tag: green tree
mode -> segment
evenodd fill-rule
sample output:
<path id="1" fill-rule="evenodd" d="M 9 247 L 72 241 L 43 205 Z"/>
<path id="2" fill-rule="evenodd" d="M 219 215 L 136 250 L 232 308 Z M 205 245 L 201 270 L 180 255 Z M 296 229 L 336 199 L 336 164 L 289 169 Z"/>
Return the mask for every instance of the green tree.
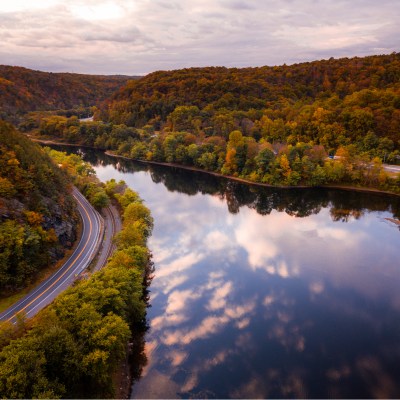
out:
<path id="1" fill-rule="evenodd" d="M 198 165 L 203 168 L 210 171 L 214 171 L 216 169 L 217 165 L 217 157 L 215 153 L 209 152 L 204 152 L 200 157 L 197 162 Z"/>
<path id="2" fill-rule="evenodd" d="M 272 163 L 275 158 L 275 154 L 272 150 L 268 148 L 263 148 L 255 158 L 256 164 L 261 174 L 264 174 L 268 172 L 271 167 Z"/>

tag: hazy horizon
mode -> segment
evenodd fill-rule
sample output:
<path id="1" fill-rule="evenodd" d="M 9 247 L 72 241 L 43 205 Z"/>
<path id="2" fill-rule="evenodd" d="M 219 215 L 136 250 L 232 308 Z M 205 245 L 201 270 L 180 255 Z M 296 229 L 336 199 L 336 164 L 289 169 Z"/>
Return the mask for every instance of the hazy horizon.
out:
<path id="1" fill-rule="evenodd" d="M 378 3 L 371 0 L 281 0 L 277 2 L 256 0 L 189 0 L 182 2 L 159 0 L 71 0 L 67 4 L 60 0 L 38 0 L 33 4 L 26 0 L 16 0 L 0 4 L 0 64 L 19 66 L 47 72 L 67 72 L 102 75 L 145 75 L 154 71 L 208 66 L 243 67 L 271 66 L 306 62 L 323 59 L 388 54 L 399 51 L 398 39 L 400 32 L 400 3 L 396 0 L 383 0 Z"/>
<path id="2" fill-rule="evenodd" d="M 246 68 L 279 67 L 284 65 L 288 66 L 310 62 L 328 60 L 328 58 L 323 58 L 319 59 L 307 60 L 297 62 L 289 63 L 276 64 L 272 65 L 246 66 L 241 67 L 218 65 L 211 65 L 197 66 L 195 65 L 187 67 L 179 67 L 171 69 L 165 70 L 160 69 L 141 74 L 135 74 L 113 73 L 112 72 L 103 74 L 101 73 L 84 72 L 72 71 L 53 71 L 41 69 L 37 69 L 21 65 L 0 64 L 5 66 L 26 68 L 34 71 L 50 73 L 61 74 L 68 74 L 89 75 L 93 75 L 97 76 L 101 75 L 108 76 L 136 76 L 143 77 L 154 72 L 161 71 L 170 71 L 183 69 L 198 68 L 239 68 Z M 391 52 L 393 53 L 372 54 L 360 56 L 356 55 L 352 56 L 334 57 L 334 59 L 347 58 L 362 58 L 370 56 L 378 56 L 389 55 L 398 52 Z"/>

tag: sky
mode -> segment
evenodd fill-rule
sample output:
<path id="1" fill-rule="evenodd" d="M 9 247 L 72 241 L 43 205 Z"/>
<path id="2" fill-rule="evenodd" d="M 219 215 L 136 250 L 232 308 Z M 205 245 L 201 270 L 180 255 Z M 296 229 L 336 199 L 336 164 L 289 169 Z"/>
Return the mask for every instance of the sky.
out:
<path id="1" fill-rule="evenodd" d="M 240 67 L 290 64 L 321 59 L 360 56 L 375 54 L 387 54 L 400 51 L 400 0 L 158 0 L 0 0 L 0 64 L 22 66 L 43 71 L 76 73 L 141 75 L 158 70 L 167 70 L 200 66 Z"/>

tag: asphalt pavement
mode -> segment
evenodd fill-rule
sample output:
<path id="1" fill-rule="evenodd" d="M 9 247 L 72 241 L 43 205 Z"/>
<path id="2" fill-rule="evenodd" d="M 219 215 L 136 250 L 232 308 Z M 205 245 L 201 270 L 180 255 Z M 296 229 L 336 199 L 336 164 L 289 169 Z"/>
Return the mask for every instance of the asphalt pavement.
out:
<path id="1" fill-rule="evenodd" d="M 395 172 L 400 173 L 400 166 L 396 165 L 384 164 L 382 165 L 384 170 L 390 172 Z"/>
<path id="2" fill-rule="evenodd" d="M 121 230 L 122 224 L 119 213 L 115 206 L 111 205 L 103 209 L 104 223 L 105 228 L 104 237 L 102 242 L 102 246 L 99 252 L 98 257 L 93 267 L 92 272 L 98 271 L 106 265 L 109 258 L 116 249 L 116 246 L 113 241 L 115 234 Z"/>

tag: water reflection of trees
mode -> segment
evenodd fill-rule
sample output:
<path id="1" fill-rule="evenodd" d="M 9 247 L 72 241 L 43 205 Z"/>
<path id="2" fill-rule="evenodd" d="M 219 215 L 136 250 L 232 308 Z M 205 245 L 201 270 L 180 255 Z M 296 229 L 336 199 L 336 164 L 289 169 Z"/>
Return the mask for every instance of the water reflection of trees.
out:
<path id="1" fill-rule="evenodd" d="M 147 365 L 148 360 L 145 351 L 145 335 L 148 328 L 141 330 L 133 330 L 133 332 L 130 344 L 131 347 L 129 353 L 129 363 L 131 378 L 129 384 L 134 385 L 138 381 L 139 381 L 142 375 L 144 367 Z"/>
<path id="2" fill-rule="evenodd" d="M 351 397 L 356 393 L 362 397 L 398 397 L 399 390 L 396 384 L 397 363 L 391 358 L 391 354 L 396 354 L 395 346 L 398 330 L 386 337 L 386 351 L 381 356 L 382 334 L 367 341 L 365 337 L 375 330 L 368 325 L 368 321 L 373 325 L 374 319 L 357 318 L 359 311 L 354 302 L 360 300 L 352 298 L 351 291 L 334 291 L 332 295 L 321 295 L 316 303 L 310 300 L 310 304 L 296 302 L 290 280 L 286 279 L 287 289 L 271 293 L 273 300 L 265 314 L 271 328 L 268 332 L 271 347 L 267 348 L 268 352 L 260 352 L 252 366 L 248 366 L 242 374 L 247 376 L 244 383 L 233 392 L 226 394 L 232 397 L 315 397 L 333 397 L 340 398 Z M 179 169 L 136 163 L 96 155 L 93 164 L 101 165 L 113 164 L 115 168 L 124 173 L 144 171 L 148 172 L 155 183 L 162 183 L 168 190 L 193 195 L 200 193 L 213 195 L 226 201 L 230 213 L 238 213 L 243 206 L 249 207 L 266 216 L 275 210 L 299 218 L 319 213 L 323 208 L 328 208 L 333 221 L 345 221 L 359 218 L 371 211 L 388 211 L 399 217 L 400 206 L 398 198 L 386 195 L 326 189 L 300 189 L 286 190 L 245 185 L 230 180 Z M 133 382 L 139 380 L 147 361 L 144 351 L 144 335 L 140 334 L 134 339 L 136 351 L 132 352 L 131 359 Z M 298 322 L 308 319 L 304 311 L 314 307 L 316 314 L 328 309 L 347 311 L 342 315 L 324 319 L 322 326 L 315 330 Z M 216 369 L 201 370 L 201 366 L 215 363 L 216 357 L 196 364 L 198 379 L 209 383 Z M 349 348 L 342 345 L 347 341 L 346 334 L 358 334 L 361 339 Z M 257 343 L 264 342 L 265 329 L 256 330 L 251 340 Z M 318 362 L 304 354 L 319 354 L 322 349 L 334 349 L 325 357 L 318 358 Z M 259 375 L 257 365 L 265 365 L 267 358 L 269 367 L 266 375 Z M 184 397 L 202 397 L 202 392 L 184 392 Z M 370 304 L 369 308 L 372 317 L 382 311 Z M 317 331 L 333 332 L 319 337 L 312 336 Z M 320 293 L 321 288 L 310 288 L 311 300 L 313 292 Z M 284 367 L 293 364 L 293 354 L 297 362 L 293 368 Z M 242 354 L 229 353 L 234 360 Z M 231 387 L 231 376 L 224 386 Z M 226 333 L 223 340 L 229 343 L 229 337 Z M 282 287 L 280 281 L 275 287 Z M 304 286 L 304 292 L 310 289 Z M 176 373 L 182 374 L 182 369 Z"/>
<path id="3" fill-rule="evenodd" d="M 107 156 L 102 152 L 84 150 L 86 160 L 97 166 L 113 165 L 119 171 L 126 173 L 144 171 L 148 171 L 154 183 L 162 183 L 170 191 L 175 191 L 191 195 L 199 193 L 216 196 L 226 201 L 229 211 L 234 214 L 239 212 L 240 208 L 244 206 L 254 209 L 260 214 L 265 215 L 269 214 L 274 210 L 286 213 L 295 217 L 304 217 L 314 214 L 318 214 L 322 208 L 328 207 L 333 221 L 341 221 L 346 222 L 352 218 L 358 219 L 369 211 L 391 211 L 396 218 L 400 217 L 400 198 L 383 194 L 318 188 L 300 189 L 284 189 L 261 187 L 244 184 L 226 179 L 213 176 L 203 173 L 174 168 L 146 164 Z"/>

